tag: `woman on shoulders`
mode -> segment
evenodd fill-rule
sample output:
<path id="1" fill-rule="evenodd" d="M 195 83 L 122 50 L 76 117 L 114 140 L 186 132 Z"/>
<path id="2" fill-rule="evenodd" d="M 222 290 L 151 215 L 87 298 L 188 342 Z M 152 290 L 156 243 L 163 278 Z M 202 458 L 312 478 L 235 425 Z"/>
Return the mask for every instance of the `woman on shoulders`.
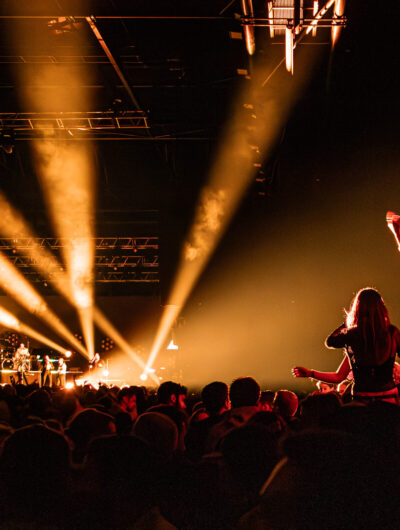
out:
<path id="1" fill-rule="evenodd" d="M 400 331 L 390 321 L 387 309 L 381 296 L 374 288 L 364 288 L 357 293 L 347 314 L 346 321 L 327 338 L 325 343 L 328 348 L 345 348 L 345 357 L 336 372 L 320 372 L 301 367 L 296 367 L 291 371 L 295 377 L 311 377 L 329 383 L 338 383 L 344 380 L 352 370 L 354 379 L 353 398 L 358 401 L 369 402 L 376 400 L 381 400 L 400 405 L 398 390 L 394 382 L 393 373 L 396 355 L 400 350 Z"/>

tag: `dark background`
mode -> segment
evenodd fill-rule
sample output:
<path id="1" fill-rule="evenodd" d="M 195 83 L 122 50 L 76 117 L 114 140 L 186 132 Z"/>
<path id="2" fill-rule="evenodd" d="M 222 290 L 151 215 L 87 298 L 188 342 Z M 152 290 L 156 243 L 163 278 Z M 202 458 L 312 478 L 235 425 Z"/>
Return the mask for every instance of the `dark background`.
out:
<path id="1" fill-rule="evenodd" d="M 329 45 L 329 30 L 320 30 L 316 39 L 306 38 L 295 52 L 295 76 L 297 54 L 316 56 L 313 72 L 275 143 L 263 161 L 267 179 L 262 188 L 255 182 L 250 186 L 231 225 L 183 312 L 174 336 L 181 341 L 180 360 L 184 379 L 194 383 L 216 378 L 229 381 L 233 376 L 251 374 L 270 386 L 300 384 L 289 379 L 292 364 L 335 370 L 342 353 L 325 351 L 322 340 L 340 321 L 356 290 L 368 284 L 380 289 L 395 323 L 400 321 L 399 257 L 385 222 L 386 210 L 400 210 L 399 143 L 398 2 L 351 1 L 347 2 L 346 14 L 348 22 L 333 53 Z M 97 185 L 96 235 L 101 236 L 157 235 L 160 239 L 160 282 L 149 290 L 146 298 L 136 298 L 133 286 L 96 285 L 100 305 L 106 305 L 109 318 L 126 334 L 140 327 L 145 314 L 147 337 L 133 336 L 132 340 L 148 347 L 173 278 L 182 239 L 192 219 L 198 193 L 206 179 L 229 119 L 232 106 L 246 80 L 236 69 L 252 69 L 242 41 L 230 38 L 229 32 L 241 32 L 240 22 L 233 16 L 241 10 L 237 1 L 223 13 L 225 20 L 96 20 L 103 36 L 117 58 L 142 110 L 148 112 L 150 132 L 94 142 Z M 42 237 L 53 236 L 32 161 L 29 140 L 16 134 L 13 154 L 0 153 L 0 185 L 14 205 L 20 209 Z M 18 2 L 19 14 L 121 14 L 217 16 L 229 3 L 205 0 L 198 2 L 136 2 L 129 12 L 121 1 L 67 2 L 57 1 L 33 7 L 30 2 Z M 0 20 L 2 57 L 15 56 L 8 35 L 26 25 L 28 37 L 17 46 L 26 49 L 26 55 L 69 55 L 74 49 L 74 33 L 56 36 L 47 29 L 47 20 Z M 86 69 L 91 108 L 78 110 L 107 110 L 118 97 L 124 109 L 132 106 L 109 63 L 73 66 Z M 0 113 L 26 110 L 18 96 L 19 68 L 35 68 L 32 64 L 11 64 L 4 57 L 0 65 Z M 269 39 L 264 28 L 257 30 L 257 58 L 266 56 L 266 65 L 277 64 L 284 54 L 283 45 Z M 103 53 L 86 27 L 77 30 L 88 34 L 86 56 Z M 40 86 L 38 90 L 54 92 L 61 65 L 55 64 L 53 86 Z M 14 2 L 2 2 L 2 14 L 16 13 Z M 77 324 L 70 310 L 63 310 L 72 328 Z M 62 315 L 62 303 L 51 297 L 50 301 Z M 126 55 L 139 57 L 136 63 L 125 60 Z M 139 318 L 138 304 L 147 308 Z"/>

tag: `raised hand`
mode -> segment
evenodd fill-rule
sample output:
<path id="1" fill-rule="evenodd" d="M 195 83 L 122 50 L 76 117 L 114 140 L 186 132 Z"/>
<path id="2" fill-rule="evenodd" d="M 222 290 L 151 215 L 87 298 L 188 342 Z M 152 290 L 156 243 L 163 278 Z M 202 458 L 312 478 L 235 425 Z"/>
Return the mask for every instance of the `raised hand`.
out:
<path id="1" fill-rule="evenodd" d="M 308 369 L 304 367 L 298 366 L 297 366 L 293 368 L 291 372 L 294 377 L 311 377 L 311 370 Z"/>

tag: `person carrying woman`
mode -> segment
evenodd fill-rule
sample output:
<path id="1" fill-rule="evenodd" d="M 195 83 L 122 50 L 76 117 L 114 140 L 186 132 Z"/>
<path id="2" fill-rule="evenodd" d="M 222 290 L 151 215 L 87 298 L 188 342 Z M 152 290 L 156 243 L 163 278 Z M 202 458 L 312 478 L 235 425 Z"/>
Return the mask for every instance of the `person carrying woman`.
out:
<path id="1" fill-rule="evenodd" d="M 364 288 L 359 291 L 355 297 L 347 314 L 346 321 L 327 338 L 325 343 L 328 348 L 345 348 L 345 357 L 336 372 L 321 372 L 298 366 L 292 369 L 293 377 L 310 377 L 328 383 L 338 383 L 344 380 L 352 370 L 354 379 L 353 392 L 353 399 L 366 403 L 376 400 L 380 400 L 399 405 L 400 401 L 398 389 L 394 381 L 393 372 L 396 355 L 400 352 L 400 330 L 390 323 L 388 311 L 381 296 L 374 288 Z"/>

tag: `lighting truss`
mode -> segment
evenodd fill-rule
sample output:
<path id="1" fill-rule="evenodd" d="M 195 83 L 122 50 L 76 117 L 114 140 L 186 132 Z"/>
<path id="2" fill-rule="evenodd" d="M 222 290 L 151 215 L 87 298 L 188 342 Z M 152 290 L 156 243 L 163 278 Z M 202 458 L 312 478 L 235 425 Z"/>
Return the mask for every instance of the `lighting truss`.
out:
<path id="1" fill-rule="evenodd" d="M 158 237 L 111 237 L 106 238 L 95 238 L 95 267 L 94 282 L 99 283 L 159 283 L 159 242 Z M 44 283 L 63 277 L 65 270 L 61 264 L 50 268 L 46 262 L 49 277 L 43 278 L 37 271 L 41 265 L 36 258 L 32 258 L 26 250 L 39 246 L 44 247 L 58 253 L 60 249 L 71 244 L 67 238 L 21 238 L 17 239 L 3 238 L 0 241 L 0 249 L 31 283 Z"/>
<path id="2" fill-rule="evenodd" d="M 336 43 L 341 28 L 346 25 L 346 19 L 344 15 L 345 0 L 330 0 L 321 3 L 317 0 L 272 0 L 267 2 L 264 16 L 258 17 L 253 15 L 253 0 L 242 0 L 242 14 L 241 21 L 246 39 L 246 47 L 249 55 L 253 55 L 255 50 L 254 27 L 261 27 L 268 28 L 270 38 L 284 34 L 286 67 L 289 72 L 293 73 L 293 51 L 298 43 L 307 35 L 311 33 L 315 37 L 318 28 L 331 28 L 332 44 Z M 251 40 L 247 35 L 252 35 Z"/>
<path id="3" fill-rule="evenodd" d="M 39 131 L 54 130 L 75 131 L 80 131 L 132 129 L 145 129 L 149 127 L 146 114 L 141 111 L 124 111 L 119 114 L 111 110 L 109 111 L 79 112 L 60 112 L 38 113 L 0 113 L 0 129 L 4 129 L 16 131 Z"/>

